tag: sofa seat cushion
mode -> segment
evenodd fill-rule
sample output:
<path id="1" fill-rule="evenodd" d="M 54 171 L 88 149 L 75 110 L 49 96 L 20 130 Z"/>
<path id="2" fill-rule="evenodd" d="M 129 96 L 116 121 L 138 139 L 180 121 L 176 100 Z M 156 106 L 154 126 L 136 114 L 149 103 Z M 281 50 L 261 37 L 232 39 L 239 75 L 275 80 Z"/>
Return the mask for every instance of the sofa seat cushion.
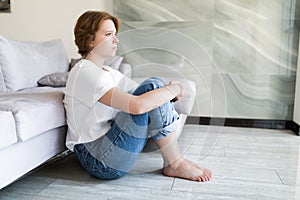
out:
<path id="1" fill-rule="evenodd" d="M 8 111 L 1 111 L 0 109 L 0 120 L 1 124 L 0 135 L 0 150 L 8 146 L 17 142 L 18 141 L 16 131 L 14 118 L 12 112 Z"/>
<path id="2" fill-rule="evenodd" d="M 60 91 L 54 91 L 50 92 L 30 93 L 19 93 L 3 95 L 0 96 L 0 110 L 4 111 L 8 111 L 12 112 L 15 121 L 16 129 L 17 136 L 19 141 L 24 141 L 37 135 L 41 133 L 61 126 L 66 125 L 65 114 L 63 103 L 63 93 Z"/>

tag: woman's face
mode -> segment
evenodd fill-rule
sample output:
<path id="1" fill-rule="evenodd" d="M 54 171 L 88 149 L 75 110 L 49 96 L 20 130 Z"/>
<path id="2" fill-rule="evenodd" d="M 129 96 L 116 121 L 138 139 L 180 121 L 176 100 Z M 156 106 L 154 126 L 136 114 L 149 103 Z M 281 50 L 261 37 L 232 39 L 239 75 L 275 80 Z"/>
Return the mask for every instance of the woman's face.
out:
<path id="1" fill-rule="evenodd" d="M 116 29 L 114 24 L 112 20 L 104 20 L 100 28 L 95 34 L 95 38 L 92 42 L 91 44 L 93 48 L 91 52 L 92 54 L 96 54 L 96 56 L 103 58 L 112 57 L 110 56 L 115 56 L 117 49 L 117 44 L 119 41 L 117 37 L 116 36 Z"/>

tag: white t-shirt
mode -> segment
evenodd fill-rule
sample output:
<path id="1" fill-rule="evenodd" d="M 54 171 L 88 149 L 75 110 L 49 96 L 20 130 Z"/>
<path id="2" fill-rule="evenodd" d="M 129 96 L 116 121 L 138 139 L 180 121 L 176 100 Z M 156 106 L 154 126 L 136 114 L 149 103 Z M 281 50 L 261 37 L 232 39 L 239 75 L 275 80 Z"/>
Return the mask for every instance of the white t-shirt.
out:
<path id="1" fill-rule="evenodd" d="M 66 140 L 66 146 L 73 151 L 74 146 L 77 144 L 89 142 L 93 141 L 104 135 L 109 130 L 111 126 L 108 121 L 113 119 L 119 111 L 98 101 L 107 91 L 114 87 L 116 87 L 126 92 L 132 93 L 138 85 L 138 83 L 125 76 L 118 71 L 109 67 L 105 67 L 106 70 L 96 65 L 92 62 L 83 58 L 70 72 L 64 93 L 65 93 L 64 104 L 66 111 L 68 130 Z"/>

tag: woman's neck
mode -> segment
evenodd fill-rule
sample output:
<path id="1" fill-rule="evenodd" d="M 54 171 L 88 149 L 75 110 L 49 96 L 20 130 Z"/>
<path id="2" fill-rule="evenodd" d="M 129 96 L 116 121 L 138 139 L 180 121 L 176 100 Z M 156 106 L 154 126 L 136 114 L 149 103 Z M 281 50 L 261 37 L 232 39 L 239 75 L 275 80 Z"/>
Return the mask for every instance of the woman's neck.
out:
<path id="1" fill-rule="evenodd" d="M 101 67 L 103 67 L 105 58 L 103 58 L 96 56 L 92 54 L 90 54 L 88 55 L 84 58 L 92 62 L 98 66 Z"/>

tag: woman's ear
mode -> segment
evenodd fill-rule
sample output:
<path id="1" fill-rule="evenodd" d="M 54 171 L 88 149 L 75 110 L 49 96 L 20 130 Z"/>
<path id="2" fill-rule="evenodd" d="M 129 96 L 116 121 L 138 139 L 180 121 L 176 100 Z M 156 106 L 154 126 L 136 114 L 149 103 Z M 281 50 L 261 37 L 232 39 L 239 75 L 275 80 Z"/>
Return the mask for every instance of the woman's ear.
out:
<path id="1" fill-rule="evenodd" d="M 93 48 L 94 46 L 94 42 L 92 40 L 89 45 L 90 48 Z"/>

